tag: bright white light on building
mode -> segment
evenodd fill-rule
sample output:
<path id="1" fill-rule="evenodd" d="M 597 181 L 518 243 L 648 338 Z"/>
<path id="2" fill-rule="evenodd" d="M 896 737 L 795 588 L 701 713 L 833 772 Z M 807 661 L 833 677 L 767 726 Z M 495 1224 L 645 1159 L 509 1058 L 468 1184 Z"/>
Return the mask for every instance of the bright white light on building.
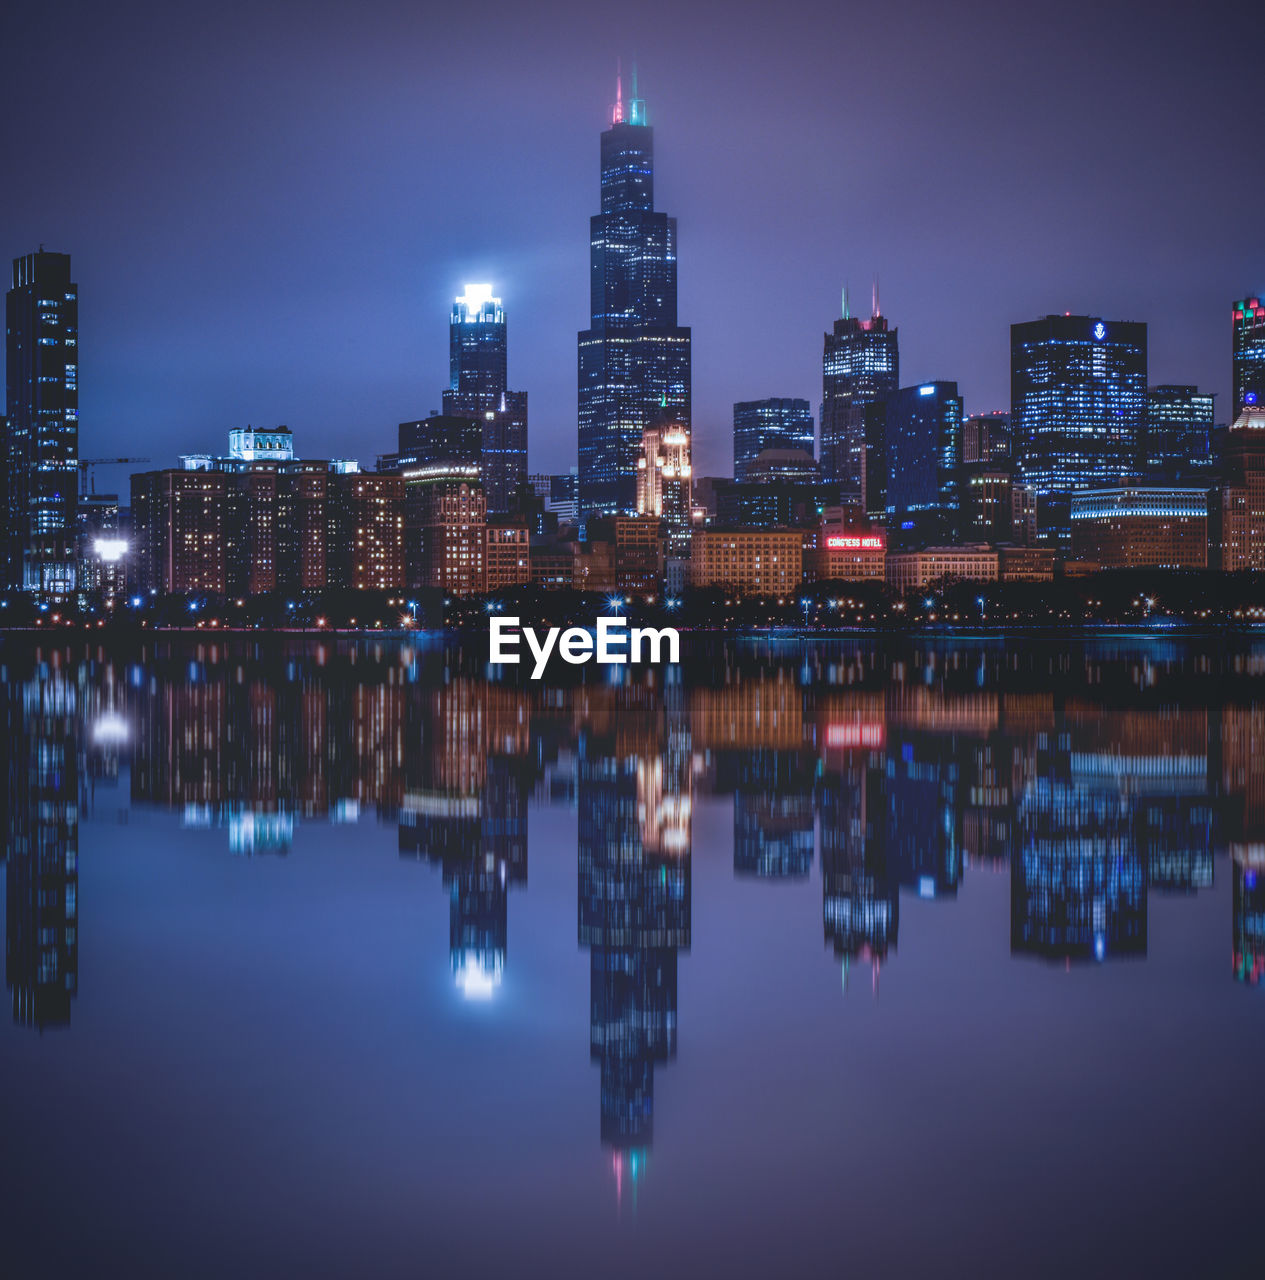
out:
<path id="1" fill-rule="evenodd" d="M 457 306 L 462 309 L 463 317 L 467 322 L 478 322 L 482 317 L 483 306 L 490 303 L 499 309 L 502 300 L 492 295 L 492 285 L 488 283 L 466 283 L 464 294 L 455 299 Z"/>
<path id="2" fill-rule="evenodd" d="M 111 564 L 116 563 L 127 554 L 129 547 L 129 540 L 118 538 L 95 538 L 93 544 L 94 553 L 103 561 Z"/>

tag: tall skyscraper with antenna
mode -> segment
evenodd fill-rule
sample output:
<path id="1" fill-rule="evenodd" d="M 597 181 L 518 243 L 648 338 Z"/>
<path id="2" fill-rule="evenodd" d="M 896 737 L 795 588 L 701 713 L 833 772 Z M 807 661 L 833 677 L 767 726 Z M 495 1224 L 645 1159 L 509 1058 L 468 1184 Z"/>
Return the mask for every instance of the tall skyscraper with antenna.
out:
<path id="1" fill-rule="evenodd" d="M 590 327 L 578 334 L 578 501 L 581 518 L 600 513 L 631 513 L 636 511 L 638 459 L 644 428 L 665 419 L 689 428 L 691 405 L 691 332 L 677 324 L 677 220 L 653 208 L 653 131 L 646 121 L 645 102 L 638 96 L 634 70 L 631 101 L 624 103 L 620 75 L 611 126 L 601 135 L 601 212 L 590 219 Z"/>
<path id="2" fill-rule="evenodd" d="M 865 419 L 865 407 L 896 391 L 899 385 L 898 333 L 880 313 L 877 278 L 874 283 L 871 317 L 864 320 L 851 314 L 846 289 L 843 294 L 842 316 L 824 336 L 820 458 L 823 479 L 839 484 L 843 502 L 863 505 L 867 489 Z"/>

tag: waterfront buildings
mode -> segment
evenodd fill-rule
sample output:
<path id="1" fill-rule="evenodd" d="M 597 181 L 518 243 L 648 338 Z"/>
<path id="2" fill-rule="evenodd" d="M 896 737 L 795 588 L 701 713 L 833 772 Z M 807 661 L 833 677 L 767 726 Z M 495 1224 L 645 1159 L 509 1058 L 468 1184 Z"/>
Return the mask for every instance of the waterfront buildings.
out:
<path id="1" fill-rule="evenodd" d="M 734 403 L 733 408 L 733 437 L 734 479 L 740 482 L 757 478 L 752 472 L 753 465 L 764 450 L 792 450 L 805 451 L 811 459 L 815 453 L 814 426 L 810 404 L 807 400 L 790 398 L 768 398 L 761 400 Z"/>
<path id="2" fill-rule="evenodd" d="M 1073 554 L 1078 558 L 1094 562 L 1105 568 L 1129 568 L 1152 567 L 1174 569 L 1206 568 L 1208 560 L 1208 488 L 1129 484 L 1103 489 L 1081 491 L 1072 495 L 1070 510 Z"/>
<path id="3" fill-rule="evenodd" d="M 41 250 L 13 259 L 11 285 L 6 297 L 6 405 L 0 487 L 0 589 L 19 589 L 56 596 L 66 596 L 76 589 L 78 465 L 79 453 L 78 384 L 79 355 L 77 286 L 72 279 L 70 255 Z"/>
<path id="4" fill-rule="evenodd" d="M 1228 571 L 1254 570 L 1265 571 L 1265 406 L 1248 405 L 1227 431 L 1222 453 L 1222 485 L 1211 506 L 1212 524 L 1210 536 L 1214 546 L 1213 563 Z"/>
<path id="5" fill-rule="evenodd" d="M 692 542 L 689 580 L 694 587 L 721 587 L 739 595 L 785 598 L 798 591 L 803 575 L 803 533 L 793 529 L 729 529 L 708 527 L 695 530 Z"/>
<path id="6" fill-rule="evenodd" d="M 677 219 L 654 209 L 653 129 L 646 122 L 645 104 L 635 93 L 626 105 L 619 85 L 610 128 L 601 134 L 601 211 L 590 220 L 590 327 L 578 334 L 578 401 L 579 515 L 630 513 L 636 509 L 637 458 L 643 431 L 663 416 L 688 428 L 691 420 L 691 333 L 677 322 Z"/>
<path id="7" fill-rule="evenodd" d="M 1075 490 L 1113 485 L 1133 475 L 1147 412 L 1147 325 L 1070 314 L 1011 325 L 1011 410 L 1012 446 L 1020 479 L 1033 487 L 1038 497 L 1038 523 L 1041 537 L 1065 548 L 1070 544 L 1069 497 Z"/>
<path id="8" fill-rule="evenodd" d="M 657 517 L 663 521 L 667 537 L 667 553 L 670 557 L 683 558 L 688 555 L 692 513 L 692 472 L 690 434 L 688 427 L 675 423 L 662 422 L 644 429 L 638 462 L 636 511 L 638 515 Z"/>

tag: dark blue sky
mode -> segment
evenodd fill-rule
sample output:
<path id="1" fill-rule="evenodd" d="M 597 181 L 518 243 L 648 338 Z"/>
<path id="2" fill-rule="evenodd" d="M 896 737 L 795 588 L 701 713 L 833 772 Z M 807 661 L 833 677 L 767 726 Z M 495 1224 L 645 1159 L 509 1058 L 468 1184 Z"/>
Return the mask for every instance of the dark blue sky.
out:
<path id="1" fill-rule="evenodd" d="M 555 470 L 574 462 L 576 331 L 587 324 L 587 219 L 598 207 L 598 135 L 609 115 L 616 54 L 636 54 L 657 148 L 657 205 L 680 218 L 680 321 L 694 328 L 694 416 L 700 472 L 729 468 L 731 402 L 771 394 L 819 399 L 821 335 L 836 314 L 843 280 L 863 304 L 877 270 L 884 310 L 900 328 L 903 382 L 956 377 L 971 412 L 1008 405 L 1008 324 L 1058 310 L 1150 322 L 1151 381 L 1196 381 L 1229 400 L 1229 302 L 1265 286 L 1265 152 L 1252 58 L 1265 38 L 1265 6 L 1215 1 L 1179 11 L 1137 0 L 1035 7 L 1010 3 L 710 4 L 428 6 L 423 3 L 97 4 L 18 0 L 2 17 L 0 254 L 6 259 L 38 246 L 71 252 L 80 289 L 82 454 L 142 453 L 167 463 L 179 452 L 222 448 L 232 425 L 289 423 L 305 456 L 372 456 L 393 446 L 395 423 L 437 407 L 446 378 L 448 305 L 466 280 L 493 280 L 510 316 L 510 383 L 531 393 L 531 468 Z"/>

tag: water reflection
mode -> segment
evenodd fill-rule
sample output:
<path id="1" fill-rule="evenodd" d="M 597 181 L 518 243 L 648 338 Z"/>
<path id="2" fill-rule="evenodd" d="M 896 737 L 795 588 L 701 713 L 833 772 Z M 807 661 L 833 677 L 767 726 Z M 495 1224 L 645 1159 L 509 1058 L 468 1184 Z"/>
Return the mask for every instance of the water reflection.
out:
<path id="1" fill-rule="evenodd" d="M 121 660 L 102 651 L 7 651 L 2 676 L 8 755 L 6 974 L 16 1022 L 39 1029 L 68 1025 L 79 979 L 79 817 L 104 787 L 124 788 L 119 814 L 153 808 L 215 833 L 227 855 L 287 854 L 305 823 L 394 825 L 400 857 L 434 867 L 449 898 L 448 962 L 456 989 L 469 1000 L 495 1000 L 507 977 L 512 895 L 527 888 L 531 807 L 562 807 L 576 812 L 577 938 L 590 963 L 590 1054 L 600 1069 L 600 1133 L 622 1177 L 640 1167 L 654 1134 L 654 1074 L 677 1053 L 679 963 L 691 947 L 693 824 L 699 798 L 731 800 L 733 876 L 764 887 L 821 876 L 823 943 L 844 971 L 898 962 L 903 897 L 952 906 L 972 874 L 1010 875 L 1010 953 L 1066 966 L 1146 957 L 1150 898 L 1209 890 L 1221 856 L 1232 879 L 1232 978 L 1258 985 L 1265 961 L 1265 654 L 1194 646 L 906 643 L 886 647 L 726 645 L 689 658 L 684 670 L 566 686 L 489 681 L 477 654 L 384 646 L 164 646 Z"/>

